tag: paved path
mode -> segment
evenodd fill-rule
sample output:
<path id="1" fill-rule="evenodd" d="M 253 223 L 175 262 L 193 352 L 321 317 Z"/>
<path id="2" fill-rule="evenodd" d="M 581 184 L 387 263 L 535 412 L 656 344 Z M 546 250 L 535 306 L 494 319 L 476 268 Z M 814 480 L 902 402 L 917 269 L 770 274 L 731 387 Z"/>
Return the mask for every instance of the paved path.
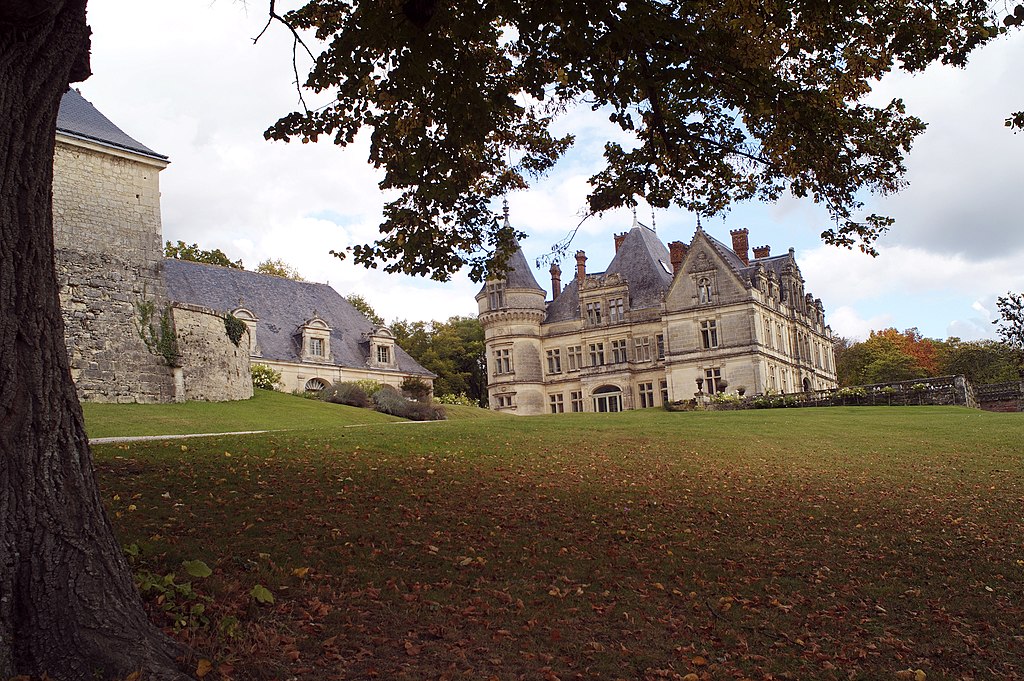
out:
<path id="1" fill-rule="evenodd" d="M 94 438 L 89 439 L 89 444 L 98 444 L 128 442 L 163 440 L 221 436 L 236 435 L 258 434 L 270 432 L 276 432 L 272 430 L 255 430 L 251 431 L 242 431 L 213 433 L 191 434 L 162 435 L 152 436 L 132 436 L 116 437 Z"/>

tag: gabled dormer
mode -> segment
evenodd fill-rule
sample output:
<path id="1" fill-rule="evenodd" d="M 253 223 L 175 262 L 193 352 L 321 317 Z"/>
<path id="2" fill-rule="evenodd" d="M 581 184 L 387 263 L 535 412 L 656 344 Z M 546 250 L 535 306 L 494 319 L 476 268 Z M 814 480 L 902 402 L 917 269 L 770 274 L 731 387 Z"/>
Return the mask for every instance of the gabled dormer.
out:
<path id="1" fill-rule="evenodd" d="M 394 335 L 386 326 L 378 326 L 365 335 L 369 351 L 367 361 L 368 366 L 379 368 L 394 369 L 398 368 Z"/>
<path id="2" fill-rule="evenodd" d="M 738 275 L 746 267 L 734 252 L 699 229 L 686 252 L 677 274 L 666 297 L 666 309 L 674 310 L 717 306 L 747 298 L 752 284 Z"/>
<path id="3" fill-rule="evenodd" d="M 330 335 L 332 330 L 329 324 L 314 311 L 312 317 L 299 327 L 298 333 L 301 337 L 301 361 L 329 363 L 331 360 Z"/>

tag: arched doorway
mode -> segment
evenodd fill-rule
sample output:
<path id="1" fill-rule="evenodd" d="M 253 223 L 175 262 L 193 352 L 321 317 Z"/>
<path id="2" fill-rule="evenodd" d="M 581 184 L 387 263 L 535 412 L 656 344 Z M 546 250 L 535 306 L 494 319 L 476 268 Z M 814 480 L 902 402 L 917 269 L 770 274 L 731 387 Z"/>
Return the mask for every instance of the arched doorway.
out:
<path id="1" fill-rule="evenodd" d="M 806 392 L 810 392 L 812 389 L 811 383 L 808 378 L 805 377 L 803 380 L 803 391 Z"/>
<path id="2" fill-rule="evenodd" d="M 618 412 L 622 411 L 622 393 L 620 388 L 612 385 L 605 385 L 594 390 L 592 394 L 594 411 L 597 412 Z"/>

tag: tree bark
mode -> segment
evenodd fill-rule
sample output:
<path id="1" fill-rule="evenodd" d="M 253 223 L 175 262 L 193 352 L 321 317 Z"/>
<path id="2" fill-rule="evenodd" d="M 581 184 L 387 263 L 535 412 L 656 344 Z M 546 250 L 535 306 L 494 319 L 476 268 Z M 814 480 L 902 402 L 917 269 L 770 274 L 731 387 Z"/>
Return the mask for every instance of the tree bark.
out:
<path id="1" fill-rule="evenodd" d="M 56 118 L 60 100 L 69 83 L 88 77 L 89 30 L 86 24 L 86 0 L 0 0 L 0 680 L 23 674 L 63 679 L 122 678 L 140 669 L 145 679 L 185 679 L 174 659 L 183 651 L 148 622 L 122 553 L 100 500 L 79 403 L 70 376 L 55 272 L 52 224 L 52 181 Z"/>

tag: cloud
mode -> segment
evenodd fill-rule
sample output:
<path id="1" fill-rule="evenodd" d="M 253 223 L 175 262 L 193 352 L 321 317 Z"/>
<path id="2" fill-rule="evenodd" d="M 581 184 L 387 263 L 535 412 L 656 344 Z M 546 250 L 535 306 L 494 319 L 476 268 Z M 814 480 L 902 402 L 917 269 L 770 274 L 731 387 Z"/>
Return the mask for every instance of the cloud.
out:
<path id="1" fill-rule="evenodd" d="M 842 306 L 837 308 L 827 315 L 827 320 L 833 331 L 833 335 L 860 341 L 865 340 L 872 330 L 878 330 L 893 326 L 894 320 L 891 315 L 883 314 L 868 318 L 863 318 L 854 307 Z"/>

